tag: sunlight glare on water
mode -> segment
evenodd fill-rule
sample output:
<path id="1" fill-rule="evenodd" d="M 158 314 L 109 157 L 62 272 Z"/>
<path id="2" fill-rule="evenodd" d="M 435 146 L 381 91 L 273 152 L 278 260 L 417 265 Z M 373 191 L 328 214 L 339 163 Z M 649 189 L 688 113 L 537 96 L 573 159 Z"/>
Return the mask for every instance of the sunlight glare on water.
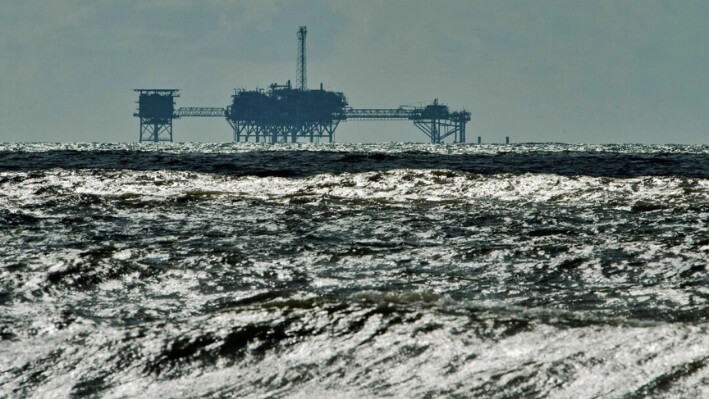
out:
<path id="1" fill-rule="evenodd" d="M 578 145 L 540 144 L 466 146 L 406 144 L 263 145 L 259 144 L 36 144 L 0 144 L 0 397 L 400 397 L 677 397 L 709 397 L 709 357 L 707 265 L 709 246 L 709 146 Z"/>

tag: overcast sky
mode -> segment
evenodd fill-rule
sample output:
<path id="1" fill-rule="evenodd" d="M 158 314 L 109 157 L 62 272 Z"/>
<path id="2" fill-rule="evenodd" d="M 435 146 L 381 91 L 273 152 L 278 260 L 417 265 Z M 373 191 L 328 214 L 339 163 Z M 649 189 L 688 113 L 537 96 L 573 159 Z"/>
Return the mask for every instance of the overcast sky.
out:
<path id="1" fill-rule="evenodd" d="M 314 88 L 322 81 L 327 89 L 345 92 L 351 107 L 362 108 L 427 104 L 435 98 L 455 109 L 469 109 L 472 119 L 467 128 L 469 142 L 482 135 L 484 142 L 500 142 L 509 135 L 513 142 L 540 141 L 603 143 L 707 143 L 709 135 L 709 0 L 570 1 L 367 0 L 231 1 L 143 0 L 139 1 L 7 0 L 0 2 L 0 141 L 138 141 L 138 119 L 131 116 L 136 106 L 134 88 L 181 88 L 177 106 L 227 106 L 234 88 L 266 87 L 273 82 L 295 81 L 296 35 L 299 25 L 307 25 L 308 84 Z M 344 122 L 336 134 L 337 141 L 426 141 L 412 124 L 400 122 Z M 175 141 L 232 141 L 231 129 L 223 119 L 192 119 L 176 120 L 174 128 Z"/>

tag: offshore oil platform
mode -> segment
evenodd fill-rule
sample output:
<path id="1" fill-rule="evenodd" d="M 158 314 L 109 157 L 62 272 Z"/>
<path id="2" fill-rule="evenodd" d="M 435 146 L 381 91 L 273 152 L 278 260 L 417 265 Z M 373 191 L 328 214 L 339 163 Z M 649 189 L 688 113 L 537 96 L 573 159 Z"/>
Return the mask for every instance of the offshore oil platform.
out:
<path id="1" fill-rule="evenodd" d="M 295 143 L 301 140 L 313 142 L 333 142 L 336 128 L 343 121 L 386 121 L 405 120 L 412 121 L 415 126 L 430 138 L 430 143 L 442 143 L 450 137 L 454 143 L 466 143 L 465 127 L 470 118 L 470 113 L 464 110 L 451 112 L 447 106 L 439 103 L 437 99 L 431 104 L 424 107 L 385 109 L 357 109 L 349 107 L 344 93 L 324 90 L 323 85 L 313 90 L 307 88 L 306 55 L 306 27 L 302 26 L 297 33 L 298 40 L 296 84 L 293 88 L 289 79 L 285 85 L 271 84 L 268 90 L 235 90 L 231 103 L 226 108 L 212 107 L 187 107 L 175 108 L 175 98 L 179 97 L 179 89 L 134 89 L 139 93 L 138 110 L 134 115 L 140 119 L 139 142 L 173 141 L 173 120 L 185 117 L 224 117 L 233 130 L 233 142 L 246 142 Z"/>

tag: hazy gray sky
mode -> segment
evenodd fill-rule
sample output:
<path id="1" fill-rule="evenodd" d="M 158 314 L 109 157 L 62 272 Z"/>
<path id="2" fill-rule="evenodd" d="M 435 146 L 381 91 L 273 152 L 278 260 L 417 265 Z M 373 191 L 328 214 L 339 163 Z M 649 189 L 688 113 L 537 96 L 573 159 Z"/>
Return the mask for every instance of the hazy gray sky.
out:
<path id="1" fill-rule="evenodd" d="M 204 0 L 79 1 L 73 0 L 23 1 L 0 1 L 0 141 L 138 141 L 138 120 L 132 116 L 137 101 L 133 88 L 181 88 L 178 106 L 227 106 L 234 88 L 266 87 L 273 82 L 295 81 L 296 31 L 301 24 L 308 27 L 308 81 L 311 88 L 323 82 L 328 89 L 344 92 L 353 107 L 392 107 L 430 103 L 436 97 L 454 109 L 466 108 L 473 115 L 468 127 L 469 142 L 481 135 L 486 142 L 498 142 L 510 135 L 513 141 L 684 143 L 707 143 L 709 136 L 709 0 L 569 1 L 369 0 L 233 1 Z M 425 137 L 407 122 L 345 122 L 338 130 L 337 141 L 424 141 Z M 185 119 L 174 122 L 175 141 L 232 141 L 231 129 L 223 119 Z"/>

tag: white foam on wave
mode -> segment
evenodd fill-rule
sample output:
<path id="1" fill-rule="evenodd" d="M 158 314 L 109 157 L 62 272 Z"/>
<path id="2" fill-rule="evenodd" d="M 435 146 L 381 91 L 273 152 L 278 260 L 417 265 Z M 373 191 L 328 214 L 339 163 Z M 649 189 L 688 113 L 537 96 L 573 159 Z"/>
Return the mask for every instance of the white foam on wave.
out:
<path id="1" fill-rule="evenodd" d="M 421 202 L 443 203 L 452 201 L 473 203 L 482 200 L 538 202 L 598 205 L 602 204 L 629 209 L 636 205 L 650 209 L 705 204 L 709 203 L 709 179 L 694 179 L 675 177 L 602 178 L 582 176 L 568 177 L 548 174 L 498 175 L 489 176 L 443 170 L 415 170 L 403 169 L 384 172 L 347 173 L 337 175 L 323 174 L 300 179 L 277 177 L 237 177 L 178 171 L 79 171 L 51 170 L 36 178 L 23 172 L 2 172 L 0 177 L 19 176 L 18 181 L 7 182 L 0 203 L 8 209 L 17 209 L 18 205 L 40 202 L 49 198 L 76 195 L 93 195 L 115 200 L 162 201 L 179 197 L 214 198 L 224 197 L 267 201 L 307 203 L 330 199 L 384 201 L 391 204 L 401 204 Z"/>
<path id="2" fill-rule="evenodd" d="M 0 203 L 2 210 L 34 215 L 48 226 L 32 244 L 47 251 L 15 252 L 26 269 L 13 275 L 1 269 L 0 280 L 17 285 L 16 293 L 27 296 L 47 288 L 40 301 L 12 304 L 7 314 L 22 340 L 0 348 L 1 369 L 19 368 L 60 348 L 67 348 L 63 360 L 45 367 L 49 380 L 37 386 L 36 397 L 67 396 L 82 374 L 96 373 L 125 348 L 141 355 L 112 376 L 105 397 L 206 395 L 227 387 L 249 396 L 285 394 L 304 397 L 309 392 L 333 393 L 346 389 L 363 396 L 419 397 L 453 388 L 462 396 L 492 380 L 503 389 L 526 377 L 547 396 L 621 396 L 689 362 L 708 358 L 706 323 L 604 324 L 569 328 L 532 321 L 530 330 L 508 337 L 482 339 L 474 334 L 467 316 L 424 313 L 417 325 L 393 326 L 377 336 L 388 320 L 372 315 L 358 334 L 308 336 L 278 353 L 270 353 L 256 363 L 188 368 L 186 377 L 168 381 L 145 375 L 143 365 L 178 337 L 193 339 L 206 332 L 223 338 L 233 326 L 282 320 L 272 309 L 235 315 L 228 308 L 203 317 L 214 301 L 236 302 L 269 290 L 259 280 L 275 286 L 298 280 L 297 272 L 305 272 L 311 287 L 378 290 L 410 278 L 398 273 L 409 267 L 415 268 L 411 282 L 442 296 L 471 285 L 480 288 L 478 305 L 496 309 L 529 297 L 522 277 L 545 267 L 553 272 L 578 259 L 584 265 L 562 273 L 578 273 L 586 289 L 614 287 L 597 313 L 607 315 L 634 307 L 676 312 L 705 303 L 675 283 L 682 270 L 705 263 L 707 245 L 698 245 L 707 227 L 691 220 L 705 220 L 709 187 L 708 180 L 673 177 L 608 178 L 572 177 L 538 174 L 486 176 L 442 170 L 411 170 L 317 175 L 301 179 L 274 177 L 241 177 L 170 171 L 70 171 L 57 169 L 38 173 L 6 172 Z M 98 261 L 81 257 L 85 249 L 59 247 L 58 243 L 74 244 L 87 236 L 62 237 L 63 215 L 77 217 L 81 207 L 60 212 L 62 204 L 83 203 L 99 205 L 122 223 L 94 222 L 94 226 L 111 225 L 111 232 L 147 233 L 141 246 L 126 248 L 122 242 Z M 219 225 L 220 243 L 243 251 L 250 265 L 238 278 L 247 287 L 221 296 L 212 267 L 238 267 L 211 253 L 153 246 L 152 239 L 185 243 L 210 240 L 206 235 L 180 236 L 183 231 L 207 233 L 210 225 Z M 300 237 L 283 226 L 283 213 L 293 207 L 312 206 L 314 211 L 302 221 L 312 234 L 328 237 L 348 236 L 350 244 L 370 250 L 350 257 L 344 248 L 318 254 L 314 249 L 269 256 L 269 243 L 296 245 Z M 140 277 L 138 271 L 99 281 L 91 290 L 66 290 L 56 299 L 47 281 L 49 273 L 90 266 L 97 276 L 122 263 L 145 272 L 160 268 L 160 278 Z M 531 221 L 546 204 L 554 205 L 556 227 L 564 230 L 566 217 L 576 217 L 599 234 L 575 241 L 552 236 L 531 236 L 529 232 L 547 225 Z M 664 225 L 667 211 L 676 216 L 668 231 L 655 230 L 673 240 L 622 234 L 632 209 L 637 210 L 633 225 Z M 495 227 L 455 225 L 455 219 L 478 210 L 488 205 L 500 221 Z M 317 222 L 319 209 L 345 202 L 347 211 L 356 210 L 364 200 L 367 211 L 383 205 L 396 207 L 387 212 L 341 213 Z M 136 320 L 148 328 L 145 337 L 132 337 L 134 344 L 119 344 L 133 329 L 108 326 L 110 319 Z M 63 309 L 90 307 L 92 320 L 80 318 L 66 330 L 56 327 Z M 332 331 L 333 317 L 317 310 L 305 318 L 315 331 Z M 611 275 L 604 274 L 597 251 L 618 251 Z M 270 237 L 240 237 L 234 226 L 256 225 Z M 443 218 L 467 233 L 444 238 L 437 221 Z M 705 368 L 675 385 L 688 390 L 707 378 Z M 462 260 L 457 255 L 491 242 L 503 245 Z M 405 244 L 409 238 L 417 244 L 401 252 L 379 250 L 381 244 Z M 562 241 L 572 247 L 556 257 L 538 248 L 551 249 L 553 241 Z M 267 377 L 285 384 L 280 392 L 255 384 Z M 21 376 L 11 381 L 0 375 L 0 384 L 8 389 L 25 383 Z M 421 357 L 408 357 L 407 349 L 430 346 Z M 558 369 L 573 374 L 564 384 L 554 378 Z M 429 323 L 441 323 L 443 327 L 417 335 Z M 188 208 L 169 206 L 185 199 L 194 200 Z M 628 288 L 630 278 L 650 283 Z M 9 230 L 18 236 L 28 234 L 22 226 Z M 396 243 L 386 239 L 401 231 L 410 231 L 412 236 L 394 235 Z M 494 328 L 494 316 L 479 326 Z M 144 226 L 163 230 L 152 237 Z M 249 201 L 267 201 L 266 206 L 250 206 Z M 407 210 L 409 206 L 423 206 L 426 212 Z M 605 208 L 621 209 L 619 219 Z M 378 302 L 376 296 L 368 295 L 363 301 Z M 633 259 L 646 267 L 632 266 Z"/>
<path id="3" fill-rule="evenodd" d="M 81 322 L 66 330 L 47 333 L 32 340 L 33 345 L 10 344 L 3 349 L 11 366 L 22 365 L 16 359 L 42 358 L 61 344 L 64 349 L 62 357 L 41 371 L 51 378 L 35 387 L 32 397 L 70 394 L 71 388 L 85 375 L 94 375 L 107 364 L 115 364 L 115 351 L 126 352 L 126 362 L 111 372 L 109 385 L 101 397 L 202 397 L 220 392 L 228 396 L 253 397 L 286 395 L 295 398 L 313 392 L 335 395 L 342 390 L 364 397 L 412 397 L 456 395 L 501 396 L 533 392 L 542 397 L 618 397 L 642 393 L 645 386 L 648 394 L 659 393 L 671 398 L 700 397 L 708 393 L 706 385 L 709 337 L 706 333 L 707 324 L 652 324 L 641 326 L 590 325 L 568 328 L 541 323 L 514 312 L 506 316 L 504 309 L 476 309 L 471 318 L 464 312 L 440 313 L 418 301 L 406 308 L 417 316 L 399 324 L 379 313 L 370 313 L 373 307 L 351 305 L 346 313 L 331 313 L 324 309 L 247 310 L 210 315 L 172 323 L 156 323 L 147 331 Z M 310 332 L 278 343 L 279 349 L 251 357 L 247 349 L 244 359 L 235 363 L 220 361 L 207 367 L 194 359 L 165 366 L 181 371 L 182 377 L 172 379 L 146 374 L 146 366 L 179 339 L 189 342 L 208 336 L 217 339 L 204 350 L 216 351 L 233 328 L 259 324 L 278 325 L 293 315 L 301 320 L 290 328 Z M 512 335 L 498 334 L 505 321 L 519 320 L 519 316 L 531 321 L 526 328 Z M 353 322 L 363 325 L 355 332 L 347 332 Z M 7 390 L 19 383 L 16 379 L 7 381 Z"/>
<path id="4" fill-rule="evenodd" d="M 180 154 L 185 153 L 223 154 L 289 151 L 330 152 L 357 152 L 364 153 L 383 152 L 390 153 L 421 152 L 445 155 L 476 154 L 498 154 L 540 152 L 599 152 L 633 154 L 677 153 L 690 154 L 709 154 L 709 145 L 680 145 L 674 144 L 654 145 L 632 144 L 532 143 L 466 145 L 450 144 L 410 143 L 395 142 L 373 143 L 213 143 L 188 142 L 162 143 L 94 143 L 0 143 L 0 151 L 17 152 L 77 151 L 84 152 L 117 151 L 132 151 Z"/>

